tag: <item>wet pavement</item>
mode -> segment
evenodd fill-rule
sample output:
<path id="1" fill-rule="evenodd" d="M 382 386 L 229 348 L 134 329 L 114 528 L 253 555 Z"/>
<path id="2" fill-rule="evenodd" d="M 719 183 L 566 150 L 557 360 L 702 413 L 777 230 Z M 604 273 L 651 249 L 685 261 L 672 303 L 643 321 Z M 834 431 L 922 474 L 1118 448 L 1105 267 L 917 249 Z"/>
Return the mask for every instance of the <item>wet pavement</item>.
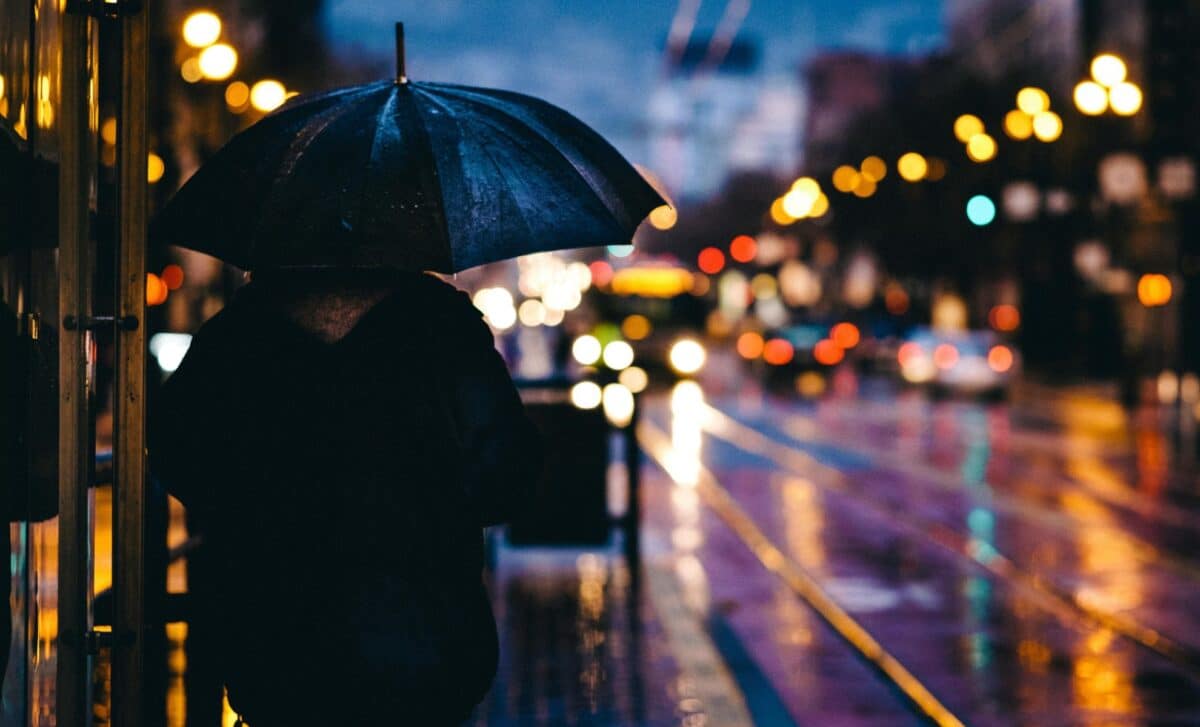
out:
<path id="1" fill-rule="evenodd" d="M 1167 410 L 1157 407 L 1126 414 L 1104 390 L 1020 388 L 1009 403 L 930 399 L 921 392 L 853 378 L 836 382 L 831 395 L 813 402 L 745 387 L 723 390 L 719 379 L 645 399 L 640 437 L 646 453 L 643 482 L 644 522 L 641 574 L 622 560 L 619 549 L 576 551 L 499 548 L 493 590 L 505 650 L 496 687 L 477 715 L 479 725 L 920 725 L 1200 725 L 1200 508 L 1195 467 Z"/>

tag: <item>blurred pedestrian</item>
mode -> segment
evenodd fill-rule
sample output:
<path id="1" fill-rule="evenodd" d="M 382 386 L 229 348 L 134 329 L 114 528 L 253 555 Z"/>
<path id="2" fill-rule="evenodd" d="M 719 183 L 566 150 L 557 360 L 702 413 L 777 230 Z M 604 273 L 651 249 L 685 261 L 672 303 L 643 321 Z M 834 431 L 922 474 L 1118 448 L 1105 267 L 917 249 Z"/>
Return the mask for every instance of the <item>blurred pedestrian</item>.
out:
<path id="1" fill-rule="evenodd" d="M 484 322 L 466 295 L 429 274 L 378 269 L 259 270 L 228 307 L 200 328 L 183 363 L 165 384 L 149 424 L 153 471 L 187 507 L 202 539 L 203 577 L 188 586 L 194 600 L 193 622 L 215 637 L 209 644 L 233 706 L 254 727 L 313 725 L 448 725 L 462 722 L 488 690 L 498 662 L 495 624 L 482 582 L 482 527 L 502 522 L 520 509 L 541 468 L 540 444 Z"/>

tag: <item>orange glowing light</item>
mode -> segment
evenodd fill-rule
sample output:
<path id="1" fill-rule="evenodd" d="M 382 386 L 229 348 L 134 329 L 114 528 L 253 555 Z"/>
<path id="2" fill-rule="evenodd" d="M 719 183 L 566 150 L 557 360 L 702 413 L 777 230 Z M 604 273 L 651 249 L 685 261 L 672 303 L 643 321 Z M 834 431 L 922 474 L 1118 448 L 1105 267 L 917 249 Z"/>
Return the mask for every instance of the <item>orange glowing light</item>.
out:
<path id="1" fill-rule="evenodd" d="M 909 295 L 897 285 L 888 288 L 885 294 L 885 305 L 888 312 L 894 315 L 902 315 L 907 312 L 910 304 Z"/>
<path id="2" fill-rule="evenodd" d="M 757 244 L 754 238 L 747 235 L 739 235 L 732 240 L 730 247 L 730 256 L 736 261 L 744 263 L 752 261 L 755 257 L 757 250 Z"/>
<path id="3" fill-rule="evenodd" d="M 830 332 L 830 339 L 838 346 L 843 349 L 849 349 L 855 347 L 860 341 L 860 331 L 854 324 L 847 322 L 842 322 L 833 326 Z"/>
<path id="4" fill-rule="evenodd" d="M 1020 314 L 1017 308 L 1010 304 L 1001 304 L 995 306 L 990 310 L 988 318 L 991 326 L 998 331 L 1009 332 L 1016 330 L 1020 324 Z"/>
<path id="5" fill-rule="evenodd" d="M 1169 278 L 1162 274 L 1145 274 L 1138 280 L 1137 291 L 1138 299 L 1145 307 L 1153 307 L 1162 306 L 1170 301 L 1172 294 L 1172 285 Z"/>
<path id="6" fill-rule="evenodd" d="M 837 344 L 834 340 L 828 339 L 823 339 L 816 344 L 813 349 L 813 357 L 819 363 L 827 366 L 831 366 L 835 365 L 843 360 L 845 355 L 844 349 Z"/>
<path id="7" fill-rule="evenodd" d="M 708 274 L 715 274 L 721 271 L 725 265 L 725 256 L 723 252 L 715 247 L 709 247 L 702 250 L 698 257 L 698 266 L 701 271 Z"/>
<path id="8" fill-rule="evenodd" d="M 937 346 L 934 351 L 933 356 L 934 363 L 937 368 L 943 370 L 947 370 L 953 367 L 959 361 L 959 353 L 956 347 L 951 344 L 944 343 Z"/>
<path id="9" fill-rule="evenodd" d="M 899 348 L 897 354 L 898 363 L 902 366 L 908 366 L 912 362 L 923 355 L 923 351 L 921 347 L 918 343 L 909 341 L 903 344 Z"/>
<path id="10" fill-rule="evenodd" d="M 763 337 L 757 332 L 750 331 L 744 333 L 737 339 L 736 348 L 739 355 L 748 360 L 753 360 L 763 355 L 765 344 Z"/>
<path id="11" fill-rule="evenodd" d="M 176 290 L 181 287 L 184 281 L 184 272 L 181 266 L 174 264 L 170 264 L 165 266 L 160 276 L 162 280 L 166 285 L 169 290 Z"/>
<path id="12" fill-rule="evenodd" d="M 590 263 L 589 267 L 594 284 L 601 287 L 606 286 L 611 282 L 614 272 L 611 264 L 605 261 L 598 260 Z"/>
<path id="13" fill-rule="evenodd" d="M 1014 362 L 1014 356 L 1011 350 L 1007 346 L 1001 345 L 996 345 L 990 349 L 987 357 L 988 363 L 992 370 L 998 373 L 1003 373 L 1011 369 Z"/>
<path id="14" fill-rule="evenodd" d="M 791 343 L 783 339 L 776 338 L 768 341 L 764 344 L 762 355 L 763 359 L 769 364 L 779 366 L 785 365 L 791 362 L 794 356 L 794 349 Z"/>
<path id="15" fill-rule="evenodd" d="M 148 272 L 146 286 L 146 301 L 148 306 L 156 306 L 165 302 L 168 296 L 168 286 L 159 276 Z"/>

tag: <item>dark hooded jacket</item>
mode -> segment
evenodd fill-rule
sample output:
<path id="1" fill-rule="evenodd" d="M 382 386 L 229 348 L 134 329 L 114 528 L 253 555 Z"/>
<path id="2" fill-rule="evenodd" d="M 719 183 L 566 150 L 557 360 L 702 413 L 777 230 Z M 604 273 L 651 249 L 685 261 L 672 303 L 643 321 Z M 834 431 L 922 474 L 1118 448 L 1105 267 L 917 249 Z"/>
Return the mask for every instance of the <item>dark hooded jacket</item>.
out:
<path id="1" fill-rule="evenodd" d="M 191 584 L 196 620 L 208 628 L 231 702 L 256 727 L 278 724 L 437 724 L 439 718 L 462 718 L 485 693 L 495 672 L 497 655 L 495 625 L 482 584 L 482 527 L 504 521 L 520 509 L 541 468 L 540 444 L 484 322 L 465 294 L 427 274 L 404 274 L 387 297 L 365 313 L 347 336 L 325 344 L 288 320 L 257 281 L 242 289 L 228 307 L 203 326 L 182 363 L 164 386 L 149 423 L 153 473 L 185 504 L 202 540 L 206 577 Z"/>

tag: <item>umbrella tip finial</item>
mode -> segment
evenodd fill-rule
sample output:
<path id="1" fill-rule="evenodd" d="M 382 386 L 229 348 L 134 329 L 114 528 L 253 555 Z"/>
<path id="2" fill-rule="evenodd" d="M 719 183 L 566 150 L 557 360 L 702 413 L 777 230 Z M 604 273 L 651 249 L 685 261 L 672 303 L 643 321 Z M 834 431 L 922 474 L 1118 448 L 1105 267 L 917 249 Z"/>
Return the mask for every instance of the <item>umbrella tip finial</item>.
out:
<path id="1" fill-rule="evenodd" d="M 396 83 L 401 84 L 408 84 L 408 79 L 406 73 L 405 60 L 404 24 L 400 22 L 395 22 L 395 28 L 396 60 L 397 64 L 396 77 Z"/>

